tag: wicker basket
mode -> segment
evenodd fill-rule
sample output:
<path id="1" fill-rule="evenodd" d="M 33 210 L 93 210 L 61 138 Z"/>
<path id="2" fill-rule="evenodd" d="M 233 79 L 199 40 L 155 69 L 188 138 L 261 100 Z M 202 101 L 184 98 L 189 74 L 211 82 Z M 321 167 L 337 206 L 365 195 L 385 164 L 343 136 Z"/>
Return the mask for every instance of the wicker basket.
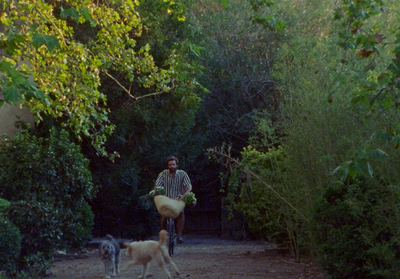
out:
<path id="1" fill-rule="evenodd" d="M 179 200 L 175 200 L 163 195 L 158 195 L 154 196 L 154 201 L 157 209 L 160 214 L 168 218 L 177 218 L 184 208 L 185 207 L 185 203 L 183 201 Z"/>

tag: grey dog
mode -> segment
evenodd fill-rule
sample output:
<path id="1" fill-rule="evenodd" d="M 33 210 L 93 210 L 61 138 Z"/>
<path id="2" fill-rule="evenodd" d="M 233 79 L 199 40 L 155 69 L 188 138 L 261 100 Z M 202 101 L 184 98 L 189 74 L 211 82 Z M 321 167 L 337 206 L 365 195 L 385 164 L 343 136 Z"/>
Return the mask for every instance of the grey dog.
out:
<path id="1" fill-rule="evenodd" d="M 104 264 L 105 268 L 105 275 L 108 276 L 114 276 L 119 275 L 120 271 L 120 268 L 119 268 L 121 256 L 120 253 L 120 246 L 116 240 L 110 235 L 107 235 L 105 240 L 100 243 L 99 252 L 100 252 L 100 256 Z"/>

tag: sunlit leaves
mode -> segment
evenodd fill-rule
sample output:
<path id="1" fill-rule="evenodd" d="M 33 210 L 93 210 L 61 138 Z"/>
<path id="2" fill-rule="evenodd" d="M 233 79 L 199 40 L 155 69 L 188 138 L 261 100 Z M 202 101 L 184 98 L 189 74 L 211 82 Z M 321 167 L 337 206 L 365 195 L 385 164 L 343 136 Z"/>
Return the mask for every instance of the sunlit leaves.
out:
<path id="1" fill-rule="evenodd" d="M 17 103 L 20 99 L 23 94 L 28 102 L 32 97 L 48 102 L 40 89 L 39 91 L 38 85 L 21 72 L 14 69 L 12 63 L 3 60 L 0 64 L 0 72 L 7 73 L 7 75 L 0 76 L 0 83 L 3 89 L 2 94 L 5 102 L 10 103 Z"/>
<path id="2" fill-rule="evenodd" d="M 5 50 L 4 51 L 9 55 L 13 55 L 16 50 L 18 49 L 18 45 L 25 42 L 25 40 L 24 36 L 20 35 L 21 34 L 16 33 L 12 30 L 9 30 L 11 31 L 7 34 L 7 38 L 0 40 L 0 48 Z"/>
<path id="3" fill-rule="evenodd" d="M 44 44 L 51 53 L 55 47 L 59 49 L 61 48 L 59 43 L 56 37 L 52 36 L 45 35 L 41 34 L 32 34 L 32 42 L 33 46 L 37 49 Z"/>
<path id="4" fill-rule="evenodd" d="M 78 139 L 89 138 L 100 152 L 106 137 L 114 128 L 108 121 L 105 94 L 99 90 L 102 76 L 107 76 L 132 98 L 136 100 L 146 96 L 138 96 L 135 87 L 140 86 L 160 93 L 171 92 L 174 79 L 174 62 L 171 58 L 165 69 L 156 66 L 147 46 L 136 49 L 136 38 L 142 34 L 141 20 L 136 10 L 138 2 L 131 0 L 118 1 L 108 0 L 100 2 L 73 0 L 67 2 L 25 1 L 14 2 L 7 7 L 7 16 L 0 16 L 0 22 L 4 28 L 4 32 L 0 34 L 0 46 L 10 56 L 0 69 L 5 75 L 1 78 L 6 102 L 25 101 L 40 121 L 43 114 L 62 119 L 61 125 L 70 128 Z M 164 4 L 174 7 L 174 11 L 178 11 L 182 1 L 173 2 Z M 45 95 L 48 102 L 43 102 Z M 183 20 L 182 14 L 178 20 Z"/>
<path id="5" fill-rule="evenodd" d="M 67 19 L 68 16 L 72 17 L 73 19 L 77 21 L 79 18 L 79 13 L 75 8 L 71 8 L 65 9 L 61 8 L 60 18 L 61 17 L 63 19 Z"/>
<path id="6" fill-rule="evenodd" d="M 157 9 L 166 11 L 169 15 L 174 17 L 179 21 L 185 21 L 186 19 L 185 15 L 186 7 L 186 6 L 191 4 L 190 3 L 194 1 L 192 0 L 173 0 L 175 1 L 169 0 L 153 0 L 154 4 L 157 8 Z M 141 0 L 141 2 L 145 1 L 146 0 Z"/>
<path id="7" fill-rule="evenodd" d="M 92 20 L 91 16 L 88 9 L 84 6 L 83 5 L 80 9 L 81 15 L 83 16 L 84 20 L 92 24 L 92 25 L 96 25 L 97 24 L 93 21 Z"/>

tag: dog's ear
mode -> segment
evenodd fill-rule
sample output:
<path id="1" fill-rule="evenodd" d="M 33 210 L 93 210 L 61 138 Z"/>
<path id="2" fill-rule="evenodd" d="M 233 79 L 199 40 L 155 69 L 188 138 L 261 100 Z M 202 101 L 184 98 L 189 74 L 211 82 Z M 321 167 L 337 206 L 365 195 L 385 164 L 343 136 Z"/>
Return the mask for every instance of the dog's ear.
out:
<path id="1" fill-rule="evenodd" d="M 168 232 L 165 230 L 161 230 L 159 233 L 159 237 L 163 239 L 164 237 L 166 239 L 168 236 Z"/>
<path id="2" fill-rule="evenodd" d="M 112 236 L 108 234 L 104 237 L 108 240 L 111 241 L 114 239 L 113 236 Z"/>
<path id="3" fill-rule="evenodd" d="M 125 247 L 129 247 L 130 242 L 129 244 L 129 242 L 124 242 L 123 245 Z"/>

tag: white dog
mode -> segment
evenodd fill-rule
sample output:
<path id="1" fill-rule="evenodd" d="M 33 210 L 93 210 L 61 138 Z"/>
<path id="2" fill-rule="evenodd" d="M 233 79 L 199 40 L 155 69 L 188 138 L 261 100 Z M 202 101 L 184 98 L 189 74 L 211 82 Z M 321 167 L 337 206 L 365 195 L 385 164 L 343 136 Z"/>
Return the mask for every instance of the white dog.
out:
<path id="1" fill-rule="evenodd" d="M 158 242 L 151 240 L 134 242 L 128 243 L 124 243 L 127 248 L 127 254 L 131 261 L 129 266 L 134 265 L 143 265 L 143 269 L 142 274 L 137 278 L 146 278 L 147 271 L 149 263 L 154 260 L 160 268 L 164 270 L 168 277 L 170 279 L 172 278 L 170 273 L 166 267 L 165 263 L 171 264 L 174 268 L 178 276 L 179 274 L 179 269 L 171 259 L 169 255 L 166 246 L 165 248 L 168 235 L 167 231 L 161 230 L 159 234 L 160 238 Z"/>
<path id="2" fill-rule="evenodd" d="M 106 238 L 107 240 L 102 241 L 99 248 L 100 256 L 104 264 L 105 268 L 105 272 L 106 278 L 109 276 L 114 276 L 119 275 L 120 271 L 120 261 L 121 257 L 120 252 L 120 245 L 114 239 L 111 235 L 107 235 Z"/>

